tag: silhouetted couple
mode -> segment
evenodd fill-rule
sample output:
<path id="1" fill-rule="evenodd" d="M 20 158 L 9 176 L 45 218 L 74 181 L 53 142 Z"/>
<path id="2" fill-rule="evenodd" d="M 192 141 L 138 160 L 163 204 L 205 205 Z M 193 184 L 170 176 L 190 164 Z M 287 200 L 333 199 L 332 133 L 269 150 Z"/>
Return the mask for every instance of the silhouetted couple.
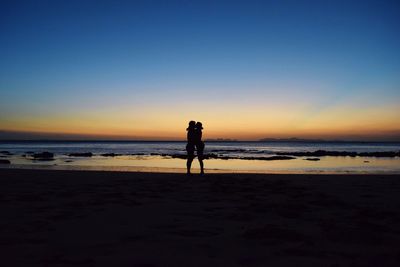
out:
<path id="1" fill-rule="evenodd" d="M 202 131 L 203 127 L 201 122 L 190 121 L 187 129 L 187 143 L 186 148 L 188 157 L 187 160 L 187 174 L 191 174 L 190 170 L 191 168 L 192 162 L 195 156 L 194 153 L 196 149 L 197 151 L 197 155 L 200 165 L 201 170 L 200 174 L 202 175 L 204 174 L 203 155 L 205 145 L 203 141 L 201 140 L 202 138 Z"/>

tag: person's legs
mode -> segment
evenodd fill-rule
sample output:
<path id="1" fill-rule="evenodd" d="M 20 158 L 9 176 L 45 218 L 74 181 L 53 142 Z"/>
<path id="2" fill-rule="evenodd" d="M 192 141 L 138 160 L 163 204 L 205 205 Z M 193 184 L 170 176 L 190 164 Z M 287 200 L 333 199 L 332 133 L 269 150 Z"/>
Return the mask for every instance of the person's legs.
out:
<path id="1" fill-rule="evenodd" d="M 203 159 L 203 155 L 201 154 L 202 155 L 198 155 L 198 158 L 201 170 L 200 174 L 204 174 L 204 168 Z"/>
<path id="2" fill-rule="evenodd" d="M 187 158 L 187 174 L 188 174 L 192 173 L 190 172 L 193 159 L 194 159 L 194 146 L 188 144 L 186 147 L 188 157 Z"/>
<path id="3" fill-rule="evenodd" d="M 203 161 L 204 155 L 203 157 L 204 147 L 205 147 L 203 142 L 199 142 L 201 143 L 196 144 L 198 160 L 199 160 L 200 167 L 201 171 L 200 174 L 204 175 L 204 166 Z"/>
<path id="4" fill-rule="evenodd" d="M 188 155 L 187 162 L 187 174 L 190 174 L 191 167 L 194 157 L 193 155 Z"/>

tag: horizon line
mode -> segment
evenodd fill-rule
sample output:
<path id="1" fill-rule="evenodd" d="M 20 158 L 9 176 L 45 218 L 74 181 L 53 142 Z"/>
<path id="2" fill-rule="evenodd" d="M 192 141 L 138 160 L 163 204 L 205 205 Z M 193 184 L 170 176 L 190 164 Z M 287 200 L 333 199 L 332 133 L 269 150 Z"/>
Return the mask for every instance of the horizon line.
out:
<path id="1" fill-rule="evenodd" d="M 333 140 L 325 139 L 319 139 L 287 138 L 271 138 L 271 140 L 240 140 L 236 139 L 228 140 L 205 139 L 204 142 L 217 143 L 243 142 L 256 143 L 269 142 L 304 143 L 316 143 L 320 142 L 325 143 L 343 143 L 347 142 L 356 143 L 400 143 L 400 139 L 398 140 L 371 140 L 365 139 L 365 140 L 331 139 Z M 174 140 L 162 139 L 125 139 L 0 139 L 0 143 L 15 142 L 79 142 L 150 142 L 186 142 L 185 139 Z"/>
<path id="2" fill-rule="evenodd" d="M 15 142 L 19 141 L 23 142 L 36 141 L 48 142 L 53 141 L 75 141 L 79 142 L 86 141 L 98 141 L 108 142 L 112 141 L 129 142 L 181 142 L 186 141 L 185 136 L 162 136 L 152 135 L 148 136 L 122 135 L 105 135 L 78 133 L 43 132 L 10 130 L 0 129 L 0 142 Z M 356 135 L 352 134 L 344 135 L 344 134 L 324 136 L 314 135 L 289 135 L 284 133 L 280 135 L 278 134 L 270 135 L 266 134 L 263 136 L 246 138 L 246 136 L 239 138 L 229 135 L 225 137 L 215 136 L 215 134 L 209 137 L 205 136 L 204 140 L 208 142 L 377 142 L 396 143 L 400 142 L 400 134 L 396 131 L 389 133 Z"/>

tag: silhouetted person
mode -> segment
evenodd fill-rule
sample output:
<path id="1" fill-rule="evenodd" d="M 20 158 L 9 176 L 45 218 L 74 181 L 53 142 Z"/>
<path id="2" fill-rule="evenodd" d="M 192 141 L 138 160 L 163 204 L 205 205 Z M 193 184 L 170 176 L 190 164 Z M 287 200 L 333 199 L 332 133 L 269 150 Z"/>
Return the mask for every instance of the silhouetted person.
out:
<path id="1" fill-rule="evenodd" d="M 186 147 L 187 155 L 187 174 L 190 174 L 191 165 L 194 158 L 194 154 L 196 142 L 196 134 L 195 130 L 196 122 L 194 121 L 190 121 L 187 130 L 187 143 Z"/>
<path id="2" fill-rule="evenodd" d="M 202 140 L 202 128 L 203 130 L 202 124 L 201 122 L 197 122 L 195 126 L 195 145 L 197 152 L 197 154 L 201 170 L 201 175 L 205 174 L 204 173 L 203 155 L 205 146 L 204 142 Z"/>

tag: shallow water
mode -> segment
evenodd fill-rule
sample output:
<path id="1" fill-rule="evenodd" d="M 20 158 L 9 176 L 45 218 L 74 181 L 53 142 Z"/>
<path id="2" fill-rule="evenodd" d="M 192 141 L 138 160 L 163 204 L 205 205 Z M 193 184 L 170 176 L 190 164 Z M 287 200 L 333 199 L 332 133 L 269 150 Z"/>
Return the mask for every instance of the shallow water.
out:
<path id="1" fill-rule="evenodd" d="M 185 172 L 185 160 L 171 157 L 167 155 L 185 155 L 185 142 L 28 142 L 0 143 L 0 151 L 9 151 L 12 155 L 2 155 L 2 158 L 11 160 L 11 165 L 4 165 L 0 167 L 25 168 L 76 169 L 110 170 L 121 171 L 164 171 Z M 400 157 L 339 157 L 325 156 L 319 157 L 319 161 L 309 161 L 304 157 L 296 157 L 290 160 L 275 160 L 271 161 L 259 160 L 233 159 L 226 160 L 220 159 L 214 159 L 204 160 L 207 172 L 250 172 L 273 173 L 400 173 Z M 206 153 L 213 153 L 223 156 L 237 156 L 245 158 L 255 156 L 273 156 L 276 152 L 314 151 L 319 150 L 361 152 L 400 151 L 400 144 L 374 143 L 313 143 L 309 144 L 299 143 L 236 142 L 224 143 L 206 143 Z M 54 160 L 48 161 L 33 160 L 26 152 L 36 152 L 48 151 L 55 154 Z M 93 157 L 69 157 L 68 153 L 93 152 Z M 112 153 L 121 154 L 120 156 L 110 157 L 100 156 L 104 153 Z M 194 172 L 198 172 L 198 162 L 195 158 L 193 164 Z"/>
<path id="2" fill-rule="evenodd" d="M 185 154 L 185 142 L 139 142 L 141 141 L 102 142 L 98 141 L 94 142 L 85 141 L 79 142 L 74 141 L 68 142 L 59 141 L 53 142 L 10 142 L 0 141 L 0 151 L 5 150 L 17 154 L 23 154 L 28 151 L 38 152 L 47 151 L 57 154 L 65 154 L 79 152 L 91 152 L 95 154 L 109 153 L 124 154 L 142 153 L 146 155 L 151 153 L 168 154 Z M 242 157 L 249 156 L 259 156 L 260 154 L 271 155 L 280 152 L 315 151 L 320 150 L 335 151 L 364 152 L 400 151 L 400 143 L 374 143 L 340 142 L 315 142 L 311 143 L 299 142 L 206 142 L 205 153 L 216 153 L 229 156 L 233 155 Z"/>

